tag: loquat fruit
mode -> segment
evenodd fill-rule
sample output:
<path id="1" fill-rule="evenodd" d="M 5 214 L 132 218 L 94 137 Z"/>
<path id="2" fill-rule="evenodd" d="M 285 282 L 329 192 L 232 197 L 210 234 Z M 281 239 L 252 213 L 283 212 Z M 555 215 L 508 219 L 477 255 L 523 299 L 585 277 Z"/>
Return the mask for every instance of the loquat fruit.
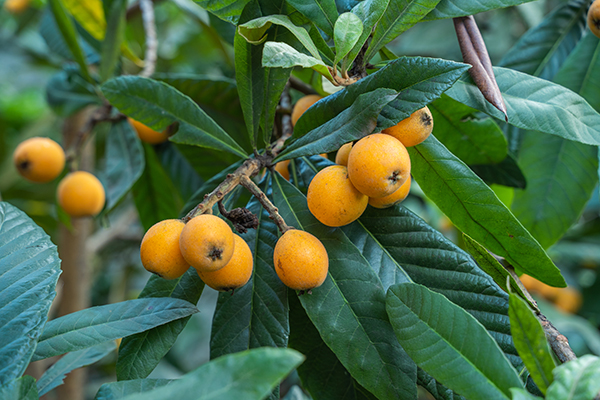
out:
<path id="1" fill-rule="evenodd" d="M 6 0 L 3 6 L 6 11 L 12 14 L 19 14 L 23 12 L 29 7 L 30 1 L 31 0 Z"/>
<path id="2" fill-rule="evenodd" d="M 43 137 L 32 137 L 20 143 L 15 150 L 13 154 L 13 161 L 19 173 L 25 178 L 30 181 L 40 183 L 48 182 L 54 179 L 61 173 L 64 168 L 65 162 L 65 154 L 61 146 L 51 139 Z"/>
<path id="3" fill-rule="evenodd" d="M 590 29 L 594 35 L 600 38 L 600 0 L 595 0 L 590 7 L 588 11 L 587 18 L 587 22 Z"/>
<path id="4" fill-rule="evenodd" d="M 280 162 L 276 163 L 274 169 L 282 175 L 282 177 L 289 181 L 290 177 L 289 169 L 288 168 L 291 161 L 292 160 L 285 160 Z"/>
<path id="5" fill-rule="evenodd" d="M 380 198 L 369 198 L 368 204 L 374 207 L 382 209 L 391 207 L 401 202 L 408 196 L 410 189 L 411 184 L 411 180 L 410 175 L 406 182 L 399 187 L 395 192 L 387 196 Z"/>
<path id="6" fill-rule="evenodd" d="M 309 290 L 320 286 L 326 279 L 328 272 L 329 261 L 327 251 L 319 239 L 308 232 L 292 229 L 285 232 L 279 239 L 276 244 L 274 251 L 274 264 L 277 275 L 284 284 L 290 288 L 296 290 Z"/>
<path id="7" fill-rule="evenodd" d="M 292 125 L 294 126 L 303 113 L 315 103 L 323 98 L 321 96 L 314 94 L 310 94 L 312 95 L 307 95 L 299 99 L 295 104 L 292 111 L 291 118 Z"/>
<path id="8" fill-rule="evenodd" d="M 57 196 L 59 205 L 63 208 L 66 213 L 73 217 L 79 217 L 94 216 L 98 214 L 104 206 L 105 200 L 105 191 L 100 181 L 91 173 L 84 171 L 76 171 L 66 175 L 59 183 L 57 190 Z"/>
<path id="9" fill-rule="evenodd" d="M 409 154 L 403 144 L 393 137 L 385 134 L 378 133 L 364 137 L 352 146 L 348 159 L 348 177 L 357 190 L 369 197 L 377 198 L 387 196 L 395 192 L 409 178 L 411 166 Z"/>
<path id="10" fill-rule="evenodd" d="M 167 219 L 159 222 L 152 226 L 145 234 L 142 240 L 140 250 L 141 260 L 144 267 L 148 271 L 156 274 L 165 279 L 175 279 L 181 277 L 188 269 L 190 265 L 183 257 L 179 245 L 179 239 L 185 224 L 180 219 Z"/>
<path id="11" fill-rule="evenodd" d="M 150 144 L 158 144 L 167 141 L 169 137 L 166 130 L 162 132 L 158 132 L 149 127 L 144 124 L 133 119 L 128 117 L 128 122 L 132 125 L 138 136 L 142 141 Z"/>
<path id="12" fill-rule="evenodd" d="M 581 307 L 583 302 L 581 293 L 575 289 L 568 287 L 560 290 L 554 302 L 557 308 L 567 313 L 574 314 L 578 312 Z"/>
<path id="13" fill-rule="evenodd" d="M 253 268 L 253 255 L 247 243 L 238 235 L 234 233 L 234 239 L 235 243 L 233 255 L 229 262 L 223 267 L 215 271 L 203 271 L 197 270 L 198 274 L 204 283 L 215 290 L 222 291 L 227 291 L 234 290 L 245 285 L 249 280 L 252 274 Z"/>
<path id="14" fill-rule="evenodd" d="M 310 211 L 322 224 L 332 227 L 337 227 L 346 225 L 359 218 L 365 210 L 369 201 L 367 196 L 358 191 L 351 182 L 348 176 L 348 171 L 345 166 L 337 165 L 333 165 L 323 169 L 316 174 L 309 185 L 307 195 L 307 203 Z"/>
<path id="15" fill-rule="evenodd" d="M 348 162 L 348 158 L 353 145 L 351 142 L 347 143 L 340 147 L 336 155 L 335 162 L 336 164 L 340 165 L 347 166 Z"/>
<path id="16" fill-rule="evenodd" d="M 433 118 L 431 113 L 427 106 L 426 106 L 416 111 L 407 118 L 401 121 L 397 125 L 383 130 L 382 133 L 389 134 L 397 139 L 406 147 L 411 147 L 421 143 L 428 138 L 433 129 Z"/>
<path id="17" fill-rule="evenodd" d="M 233 232 L 227 223 L 218 217 L 210 214 L 203 214 L 190 219 L 182 230 L 179 242 L 181 252 L 185 260 L 193 267 L 199 271 L 215 271 L 225 266 L 231 260 L 234 250 L 235 244 Z"/>

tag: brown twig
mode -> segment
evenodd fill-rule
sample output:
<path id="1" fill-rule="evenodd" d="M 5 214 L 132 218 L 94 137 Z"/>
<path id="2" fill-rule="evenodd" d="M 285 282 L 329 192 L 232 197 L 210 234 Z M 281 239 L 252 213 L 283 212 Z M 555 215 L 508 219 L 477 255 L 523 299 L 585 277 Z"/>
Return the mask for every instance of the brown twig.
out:
<path id="1" fill-rule="evenodd" d="M 157 58 L 157 49 L 158 45 L 157 38 L 153 4 L 152 0 L 140 0 L 139 3 L 142 14 L 143 23 L 146 39 L 146 48 L 144 66 L 143 70 L 138 74 L 143 77 L 150 77 L 154 74 Z"/>
<path id="2" fill-rule="evenodd" d="M 284 219 L 282 218 L 277 209 L 268 198 L 264 192 L 246 175 L 242 175 L 240 178 L 240 184 L 252 193 L 259 201 L 263 207 L 268 212 L 270 217 L 275 223 L 278 227 L 282 234 L 291 229 L 293 229 L 285 223 Z"/>
<path id="3" fill-rule="evenodd" d="M 299 91 L 302 93 L 307 95 L 312 94 L 317 94 L 316 90 L 311 86 L 302 81 L 294 76 L 290 76 L 289 81 L 290 86 L 294 89 Z"/>
<path id="4" fill-rule="evenodd" d="M 472 15 L 465 17 L 458 17 L 453 19 L 456 32 L 464 61 L 472 66 L 469 72 L 474 82 L 480 90 L 484 97 L 488 101 L 504 114 L 506 120 L 508 123 L 508 118 L 506 109 L 502 95 L 495 79 L 490 59 L 484 41 Z"/>

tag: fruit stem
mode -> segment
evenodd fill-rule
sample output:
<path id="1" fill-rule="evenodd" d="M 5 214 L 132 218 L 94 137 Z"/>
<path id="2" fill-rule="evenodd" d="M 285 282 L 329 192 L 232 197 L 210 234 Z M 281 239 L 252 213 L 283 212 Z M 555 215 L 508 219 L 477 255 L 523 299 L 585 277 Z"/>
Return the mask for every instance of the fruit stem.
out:
<path id="1" fill-rule="evenodd" d="M 259 201 L 265 210 L 269 213 L 270 217 L 275 223 L 278 227 L 282 234 L 289 230 L 294 228 L 287 225 L 284 220 L 279 213 L 278 210 L 268 198 L 265 194 L 254 182 L 254 181 L 247 176 L 244 175 L 240 177 L 240 184 L 252 193 Z"/>

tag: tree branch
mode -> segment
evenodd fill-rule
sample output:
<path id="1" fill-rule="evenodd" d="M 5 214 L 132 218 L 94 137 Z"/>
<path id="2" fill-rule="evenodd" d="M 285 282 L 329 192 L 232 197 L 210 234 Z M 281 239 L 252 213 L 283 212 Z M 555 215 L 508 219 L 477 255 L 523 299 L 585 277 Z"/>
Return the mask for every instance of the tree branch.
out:
<path id="1" fill-rule="evenodd" d="M 140 0 L 139 4 L 141 10 L 146 39 L 146 49 L 144 67 L 139 75 L 143 77 L 151 77 L 155 71 L 155 69 L 157 58 L 157 50 L 158 44 L 157 39 L 153 5 L 152 0 Z"/>

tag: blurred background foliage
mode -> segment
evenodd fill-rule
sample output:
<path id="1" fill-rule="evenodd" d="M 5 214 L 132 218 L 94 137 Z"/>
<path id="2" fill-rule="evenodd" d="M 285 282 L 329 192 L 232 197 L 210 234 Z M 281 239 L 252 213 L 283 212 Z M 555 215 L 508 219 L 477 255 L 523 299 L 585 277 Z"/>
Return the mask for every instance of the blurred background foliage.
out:
<path id="1" fill-rule="evenodd" d="M 68 113 L 57 108 L 53 111 L 48 103 L 47 88 L 49 84 L 77 83 L 77 76 L 63 79 L 70 69 L 63 70 L 65 49 L 46 13 L 44 0 L 35 0 L 22 12 L 14 15 L 0 8 L 0 193 L 3 199 L 25 211 L 57 242 L 56 238 L 60 222 L 54 199 L 57 180 L 46 184 L 32 184 L 20 178 L 12 163 L 12 152 L 19 142 L 31 136 L 48 136 L 60 142 L 63 118 L 55 113 Z M 600 200 L 596 189 L 580 220 L 549 252 L 569 283 L 570 291 L 566 296 L 559 289 L 531 288 L 543 312 L 569 340 L 577 355 L 592 353 L 600 356 L 600 280 L 597 275 L 600 262 Z M 226 86 L 234 78 L 232 41 L 234 26 L 211 16 L 191 0 L 155 1 L 157 30 L 159 44 L 157 74 L 166 73 L 198 74 L 220 79 Z M 87 248 L 93 264 L 92 306 L 136 298 L 150 275 L 140 266 L 139 245 L 144 232 L 130 195 L 108 216 L 98 219 L 97 229 L 88 241 Z M 208 361 L 211 323 L 217 295 L 208 287 L 203 293 L 199 305 L 200 313 L 194 315 L 174 346 L 150 377 L 175 378 Z M 536 25 L 554 8 L 566 2 L 557 0 L 540 0 L 515 7 L 483 13 L 475 16 L 495 65 L 524 32 Z M 418 24 L 388 46 L 396 55 L 417 55 L 463 61 L 451 19 Z M 409 198 L 403 203 L 460 246 L 463 237 L 436 206 L 426 199 L 415 182 Z M 204 160 L 200 159 L 192 166 L 196 173 L 179 183 L 177 173 L 171 175 L 183 203 L 206 181 L 229 164 L 229 159 L 216 160 L 208 150 Z M 115 380 L 116 355 L 91 366 L 87 394 L 92 399 L 101 383 Z M 144 34 L 139 11 L 132 7 L 129 12 L 126 36 L 130 49 L 140 58 L 144 53 Z M 185 146 L 158 145 L 155 149 L 168 174 L 169 151 L 186 152 Z M 98 43 L 88 35 L 82 35 L 86 42 L 83 47 L 90 63 L 98 59 Z M 105 132 L 99 129 L 96 142 L 97 169 L 101 171 Z M 122 69 L 124 73 L 138 73 L 139 67 L 124 58 Z M 514 189 L 497 187 L 499 196 L 509 203 Z M 243 122 L 221 118 L 220 122 L 234 124 L 243 129 Z M 308 81 L 312 72 L 296 71 L 296 75 Z M 289 387 L 298 381 L 293 375 L 285 382 Z M 211 104 L 200 104 L 208 113 Z M 300 93 L 292 93 L 294 98 L 300 97 Z M 86 93 L 83 83 L 82 96 Z"/>

